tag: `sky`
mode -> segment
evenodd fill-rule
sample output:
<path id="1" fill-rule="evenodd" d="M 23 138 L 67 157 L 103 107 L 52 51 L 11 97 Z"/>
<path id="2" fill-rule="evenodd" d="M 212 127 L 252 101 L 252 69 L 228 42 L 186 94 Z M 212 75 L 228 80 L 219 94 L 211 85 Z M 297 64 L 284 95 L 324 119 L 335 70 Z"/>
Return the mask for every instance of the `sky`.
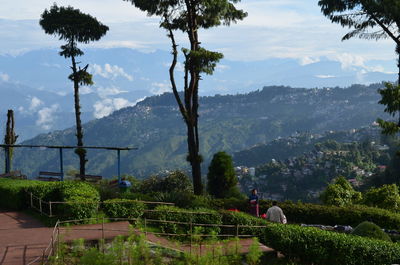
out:
<path id="1" fill-rule="evenodd" d="M 367 63 L 374 67 L 374 60 L 391 60 L 395 59 L 394 44 L 389 40 L 371 41 L 358 39 L 342 42 L 341 37 L 348 31 L 337 24 L 333 24 L 321 14 L 316 0 L 244 0 L 237 6 L 248 12 L 248 16 L 245 20 L 227 27 L 222 27 L 200 32 L 200 38 L 203 45 L 207 48 L 223 52 L 226 59 L 240 61 L 254 61 L 272 58 L 294 58 L 305 64 L 317 61 L 323 58 L 339 61 L 343 64 L 358 65 Z M 57 5 L 70 5 L 94 16 L 111 28 L 106 37 L 91 46 L 103 48 L 118 47 L 130 47 L 144 52 L 158 50 L 170 50 L 170 45 L 164 31 L 158 28 L 158 19 L 149 17 L 126 1 L 118 0 L 57 0 Z M 0 54 L 9 54 L 14 55 L 34 49 L 59 47 L 61 44 L 55 37 L 46 35 L 40 28 L 38 21 L 42 12 L 53 4 L 54 0 L 0 0 Z M 178 35 L 180 46 L 186 45 L 184 36 Z M 383 69 L 388 72 L 396 70 L 396 64 Z"/>

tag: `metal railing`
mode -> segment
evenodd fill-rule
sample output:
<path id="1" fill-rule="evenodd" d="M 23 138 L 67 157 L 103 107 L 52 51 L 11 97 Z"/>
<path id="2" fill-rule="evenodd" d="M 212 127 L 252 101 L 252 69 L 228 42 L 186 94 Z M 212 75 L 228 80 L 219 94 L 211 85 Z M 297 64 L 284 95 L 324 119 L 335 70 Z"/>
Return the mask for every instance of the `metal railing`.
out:
<path id="1" fill-rule="evenodd" d="M 65 231 L 101 231 L 101 235 L 98 239 L 106 240 L 105 232 L 120 232 L 120 234 L 128 234 L 132 233 L 132 229 L 116 229 L 105 227 L 105 224 L 111 224 L 117 221 L 127 221 L 131 223 L 138 223 L 143 224 L 143 229 L 134 231 L 144 234 L 146 237 L 151 234 L 155 236 L 182 237 L 189 237 L 189 245 L 183 245 L 189 248 L 190 255 L 197 247 L 197 254 L 202 255 L 204 248 L 215 246 L 211 244 L 205 244 L 200 240 L 194 240 L 195 237 L 205 238 L 209 237 L 220 238 L 248 238 L 257 236 L 252 234 L 240 234 L 240 228 L 265 228 L 268 226 L 258 226 L 234 224 L 233 225 L 225 224 L 204 224 L 200 223 L 175 221 L 163 220 L 144 218 L 101 218 L 91 218 L 62 221 L 57 221 L 54 227 L 51 239 L 47 247 L 43 251 L 42 255 L 27 264 L 29 265 L 40 261 L 42 265 L 49 263 L 49 257 L 54 255 L 58 256 L 58 252 L 61 241 L 60 235 Z M 148 231 L 149 223 L 185 225 L 190 227 L 188 233 L 176 233 L 154 232 Z M 233 228 L 236 233 L 228 234 L 199 234 L 194 232 L 194 226 L 206 227 Z M 67 224 L 75 224 L 78 222 L 90 222 L 93 221 L 97 221 L 97 225 L 101 224 L 101 227 L 74 227 L 68 226 L 64 228 L 63 226 Z M 164 248 L 168 248 L 177 251 L 183 251 L 170 246 L 160 245 Z M 181 213 L 194 214 L 203 214 L 205 213 L 193 212 L 179 212 Z M 152 244 L 157 244 L 157 243 L 147 241 Z M 238 251 L 238 247 L 236 244 L 236 252 Z"/>

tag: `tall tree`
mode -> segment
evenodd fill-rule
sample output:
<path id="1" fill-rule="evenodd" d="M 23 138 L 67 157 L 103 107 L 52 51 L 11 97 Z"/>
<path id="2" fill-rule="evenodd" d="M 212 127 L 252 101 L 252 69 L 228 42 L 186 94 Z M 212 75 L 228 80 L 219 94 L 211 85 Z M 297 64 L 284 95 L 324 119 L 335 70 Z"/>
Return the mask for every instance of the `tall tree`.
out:
<path id="1" fill-rule="evenodd" d="M 15 128 L 14 114 L 13 110 L 8 110 L 7 114 L 6 133 L 4 139 L 4 144 L 7 145 L 14 145 L 16 142 L 18 137 L 19 136 L 15 134 L 14 128 Z M 13 152 L 13 148 L 11 147 L 5 147 L 6 154 L 5 165 L 5 172 L 8 173 L 11 171 Z"/>
<path id="2" fill-rule="evenodd" d="M 86 150 L 82 148 L 83 144 L 83 130 L 80 117 L 81 113 L 80 106 L 79 89 L 81 85 L 93 85 L 92 75 L 87 72 L 88 65 L 82 68 L 76 60 L 77 57 L 81 56 L 85 53 L 77 47 L 78 43 L 87 43 L 98 40 L 105 35 L 109 28 L 101 23 L 95 18 L 87 14 L 82 13 L 79 9 L 75 9 L 71 6 L 65 7 L 59 7 L 55 4 L 49 9 L 44 11 L 39 22 L 46 34 L 54 35 L 58 36 L 60 40 L 66 41 L 66 44 L 62 45 L 59 54 L 67 58 L 71 58 L 71 64 L 72 73 L 68 78 L 74 83 L 74 98 L 76 125 L 77 148 L 74 152 L 79 156 L 80 164 L 80 174 L 82 179 L 84 179 L 85 173 L 85 165 L 87 161 L 86 156 Z"/>
<path id="3" fill-rule="evenodd" d="M 247 14 L 243 11 L 236 8 L 234 4 L 238 3 L 241 0 L 123 0 L 130 2 L 143 11 L 147 12 L 149 16 L 157 16 L 161 17 L 160 26 L 167 31 L 172 44 L 172 52 L 173 58 L 169 71 L 171 86 L 180 111 L 187 128 L 187 138 L 188 152 L 187 161 L 191 164 L 194 192 L 196 194 L 202 194 L 203 190 L 201 176 L 201 166 L 202 158 L 200 154 L 199 132 L 198 128 L 199 88 L 199 83 L 202 73 L 212 75 L 217 63 L 223 56 L 221 53 L 210 51 L 201 46 L 201 42 L 198 34 L 200 29 L 207 29 L 222 25 L 229 25 L 233 22 L 244 19 Z M 178 60 L 178 46 L 175 39 L 174 32 L 179 30 L 186 33 L 189 41 L 190 47 L 181 49 L 184 56 L 184 65 L 183 99 L 178 91 L 178 87 L 176 83 L 174 74 L 176 65 Z"/>
<path id="4" fill-rule="evenodd" d="M 210 194 L 218 198 L 223 198 L 228 197 L 239 194 L 237 186 L 238 180 L 234 170 L 232 158 L 230 155 L 225 152 L 219 152 L 214 155 L 209 167 L 207 177 L 207 189 Z"/>

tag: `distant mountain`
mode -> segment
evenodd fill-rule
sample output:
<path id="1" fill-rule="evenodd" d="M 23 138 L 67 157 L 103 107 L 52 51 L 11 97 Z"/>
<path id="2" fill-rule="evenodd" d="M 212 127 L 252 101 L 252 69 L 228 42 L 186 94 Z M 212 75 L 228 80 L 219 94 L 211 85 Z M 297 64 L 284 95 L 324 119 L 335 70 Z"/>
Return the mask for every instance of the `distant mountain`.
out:
<path id="1" fill-rule="evenodd" d="M 58 55 L 58 51 L 54 49 L 44 49 L 27 52 L 16 56 L 0 55 L 0 130 L 8 108 L 12 108 L 16 111 L 19 140 L 29 139 L 40 133 L 63 129 L 74 125 L 72 93 L 72 84 L 67 78 L 70 73 L 69 61 Z M 342 59 L 337 61 L 321 58 L 302 62 L 296 59 L 272 58 L 264 61 L 243 62 L 224 60 L 219 64 L 213 76 L 203 76 L 200 92 L 202 96 L 247 93 L 264 86 L 283 85 L 310 88 L 334 87 L 338 86 L 345 87 L 355 83 L 367 84 L 396 79 L 396 75 L 389 70 L 395 67 L 395 61 L 374 61 L 372 65 Z M 159 50 L 147 53 L 125 48 L 97 49 L 85 49 L 85 55 L 79 59 L 83 64 L 90 64 L 89 70 L 94 76 L 95 85 L 89 88 L 85 87 L 81 89 L 83 118 L 85 122 L 97 118 L 102 118 L 121 108 L 135 105 L 137 101 L 149 96 L 170 92 L 168 70 L 171 60 L 171 52 Z M 182 78 L 182 64 L 177 65 L 177 79 Z"/>
<path id="2" fill-rule="evenodd" d="M 297 131 L 318 133 L 330 130 L 346 130 L 371 124 L 378 117 L 384 117 L 383 107 L 377 104 L 379 98 L 377 90 L 382 84 L 375 84 L 370 86 L 354 85 L 349 88 L 315 89 L 294 88 L 274 86 L 246 94 L 200 97 L 200 120 L 201 152 L 204 157 L 203 169 L 206 169 L 213 153 L 222 150 L 232 153 L 271 141 L 279 137 L 289 136 Z M 147 98 L 133 107 L 128 107 L 115 112 L 109 116 L 86 123 L 84 127 L 84 140 L 86 145 L 109 146 L 135 146 L 140 149 L 136 151 L 123 152 L 121 172 L 141 177 L 163 170 L 170 170 L 178 168 L 188 169 L 185 159 L 187 150 L 185 128 L 172 94 L 167 93 L 162 95 Z M 26 150 L 15 150 L 15 167 L 34 175 L 41 170 L 58 170 L 58 159 L 57 152 L 49 150 Z M 88 173 L 99 174 L 108 177 L 116 174 L 116 154 L 109 151 L 88 151 Z M 74 128 L 41 135 L 23 143 L 28 144 L 54 144 L 75 145 Z M 65 158 L 66 169 L 78 168 L 78 160 L 72 151 L 66 151 Z"/>

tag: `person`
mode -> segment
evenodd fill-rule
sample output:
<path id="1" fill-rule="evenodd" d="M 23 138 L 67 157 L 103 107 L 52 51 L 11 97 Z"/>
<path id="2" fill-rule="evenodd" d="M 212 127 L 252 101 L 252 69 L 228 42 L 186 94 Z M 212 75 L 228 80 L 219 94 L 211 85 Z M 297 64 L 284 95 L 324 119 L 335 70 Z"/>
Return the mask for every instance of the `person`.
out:
<path id="1" fill-rule="evenodd" d="M 250 213 L 255 216 L 258 217 L 259 217 L 259 199 L 257 193 L 257 189 L 253 189 L 251 192 L 251 195 L 249 197 L 250 209 Z"/>
<path id="2" fill-rule="evenodd" d="M 278 206 L 277 205 L 277 201 L 273 201 L 273 206 L 268 209 L 267 212 L 266 217 L 268 221 L 279 223 L 286 224 L 287 222 L 286 216 L 284 214 L 282 209 Z"/>

